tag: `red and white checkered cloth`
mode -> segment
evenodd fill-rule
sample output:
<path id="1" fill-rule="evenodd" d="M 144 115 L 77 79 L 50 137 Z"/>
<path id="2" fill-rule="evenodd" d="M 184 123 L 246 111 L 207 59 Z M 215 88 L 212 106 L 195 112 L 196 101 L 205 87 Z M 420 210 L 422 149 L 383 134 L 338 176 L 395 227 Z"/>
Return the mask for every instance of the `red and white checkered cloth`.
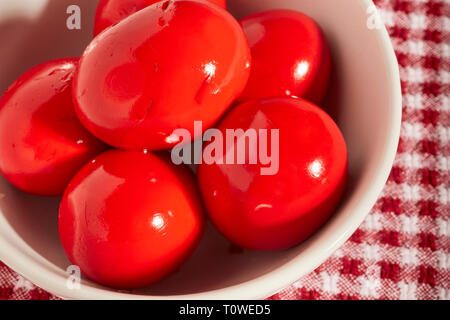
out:
<path id="1" fill-rule="evenodd" d="M 450 100 L 449 96 L 450 62 L 450 0 L 377 0 L 376 4 L 389 31 L 399 60 L 403 92 L 403 116 L 402 135 L 397 158 L 389 180 L 379 200 L 361 227 L 337 252 L 315 271 L 269 299 L 450 299 L 450 187 L 449 183 L 450 153 Z M 54 299 L 54 297 L 13 272 L 0 262 L 0 299 Z"/>

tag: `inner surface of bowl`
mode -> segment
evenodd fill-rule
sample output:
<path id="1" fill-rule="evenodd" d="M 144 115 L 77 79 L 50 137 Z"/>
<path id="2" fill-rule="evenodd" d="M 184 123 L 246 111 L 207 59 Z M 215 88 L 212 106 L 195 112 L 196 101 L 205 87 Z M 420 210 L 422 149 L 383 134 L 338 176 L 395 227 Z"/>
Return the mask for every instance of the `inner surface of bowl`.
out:
<path id="1" fill-rule="evenodd" d="M 400 95 L 397 67 L 385 28 L 369 30 L 367 9 L 373 3 L 363 0 L 228 0 L 229 10 L 238 18 L 266 9 L 287 8 L 301 11 L 313 17 L 321 26 L 329 39 L 333 54 L 334 65 L 332 86 L 328 107 L 336 117 L 348 144 L 350 181 L 342 206 L 325 227 L 303 244 L 292 249 L 278 252 L 253 252 L 239 249 L 231 245 L 209 225 L 200 246 L 191 259 L 175 274 L 148 289 L 134 292 L 117 292 L 84 279 L 80 290 L 69 290 L 66 285 L 68 275 L 65 270 L 70 264 L 64 253 L 58 237 L 57 219 L 59 198 L 42 198 L 24 194 L 10 186 L 4 179 L 0 177 L 0 259 L 33 282 L 57 295 L 68 298 L 168 298 L 237 299 L 264 298 L 313 270 L 352 234 L 370 210 L 387 178 L 395 154 L 400 122 Z M 66 9 L 74 0 L 38 0 L 32 1 L 1 1 L 0 6 L 0 35 L 9 48 L 0 53 L 0 89 L 2 93 L 12 81 L 28 68 L 50 59 L 68 56 L 79 56 L 91 38 L 93 21 L 97 1 L 85 0 L 77 1 L 82 13 L 82 30 L 70 30 L 66 28 Z"/>

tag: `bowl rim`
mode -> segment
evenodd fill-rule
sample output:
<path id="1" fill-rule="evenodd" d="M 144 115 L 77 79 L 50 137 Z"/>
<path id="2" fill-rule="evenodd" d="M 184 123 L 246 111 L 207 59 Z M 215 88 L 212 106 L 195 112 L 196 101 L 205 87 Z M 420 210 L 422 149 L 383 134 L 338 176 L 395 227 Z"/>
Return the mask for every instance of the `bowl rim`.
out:
<path id="1" fill-rule="evenodd" d="M 315 251 L 309 258 L 304 260 L 296 257 L 284 265 L 273 270 L 255 279 L 224 288 L 197 293 L 168 296 L 157 296 L 123 293 L 110 290 L 106 288 L 95 288 L 82 285 L 82 289 L 78 290 L 69 289 L 66 285 L 67 278 L 60 274 L 56 276 L 54 272 L 56 267 L 47 261 L 43 263 L 35 263 L 40 256 L 30 248 L 28 255 L 18 249 L 16 243 L 11 243 L 6 236 L 0 233 L 0 260 L 16 272 L 26 278 L 31 280 L 38 286 L 64 299 L 102 299 L 126 299 L 143 300 L 147 299 L 164 300 L 257 300 L 266 298 L 297 281 L 301 276 L 309 273 L 321 264 L 353 234 L 369 213 L 367 209 L 373 207 L 384 187 L 390 173 L 397 151 L 400 136 L 402 112 L 402 99 L 399 67 L 389 35 L 385 26 L 376 30 L 377 36 L 385 56 L 390 77 L 389 79 L 392 90 L 391 103 L 393 110 L 390 121 L 386 144 L 378 169 L 374 175 L 371 185 L 352 210 L 352 214 L 329 235 L 314 243 L 306 249 Z M 373 0 L 359 0 L 359 4 L 366 9 L 374 5 Z M 15 251 L 14 256 L 7 253 Z"/>

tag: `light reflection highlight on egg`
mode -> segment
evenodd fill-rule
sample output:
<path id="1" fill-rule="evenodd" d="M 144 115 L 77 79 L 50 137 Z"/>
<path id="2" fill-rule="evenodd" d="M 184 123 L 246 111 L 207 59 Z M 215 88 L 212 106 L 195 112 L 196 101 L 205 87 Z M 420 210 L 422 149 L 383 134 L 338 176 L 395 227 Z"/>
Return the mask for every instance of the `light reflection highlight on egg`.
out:
<path id="1" fill-rule="evenodd" d="M 262 204 L 258 205 L 255 209 L 255 211 L 257 211 L 261 209 L 271 209 L 273 208 L 272 205 L 268 204 Z"/>
<path id="2" fill-rule="evenodd" d="M 206 75 L 210 78 L 214 77 L 216 72 L 216 67 L 215 62 L 208 62 L 204 67 L 204 71 Z"/>
<path id="3" fill-rule="evenodd" d="M 158 213 L 154 215 L 153 216 L 151 219 L 151 224 L 154 229 L 158 231 L 162 231 L 165 227 L 167 223 L 162 215 L 163 214 Z"/>
<path id="4" fill-rule="evenodd" d="M 315 160 L 309 165 L 308 170 L 311 176 L 316 178 L 320 178 L 324 171 L 324 169 L 322 161 L 318 160 Z"/>
<path id="5" fill-rule="evenodd" d="M 180 138 L 181 137 L 174 133 L 172 134 L 165 139 L 166 143 L 171 144 L 173 144 L 179 142 Z"/>
<path id="6" fill-rule="evenodd" d="M 297 81 L 303 80 L 309 70 L 309 66 L 308 62 L 304 61 L 298 63 L 295 69 L 294 76 Z"/>

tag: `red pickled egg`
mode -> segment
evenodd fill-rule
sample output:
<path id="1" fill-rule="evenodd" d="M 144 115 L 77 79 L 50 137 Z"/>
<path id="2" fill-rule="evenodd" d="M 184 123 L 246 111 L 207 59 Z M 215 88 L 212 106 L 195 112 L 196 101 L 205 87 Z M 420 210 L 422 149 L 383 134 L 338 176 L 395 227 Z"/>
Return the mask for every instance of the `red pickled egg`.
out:
<path id="1" fill-rule="evenodd" d="M 106 150 L 107 146 L 90 134 L 80 123 L 75 113 L 72 98 L 72 82 L 75 69 L 78 63 L 78 58 L 49 61 L 37 66 L 28 71 L 13 83 L 0 99 L 0 171 L 9 182 L 20 189 L 29 193 L 47 196 L 54 196 L 61 195 L 70 180 L 83 165 L 98 154 Z"/>
<path id="2" fill-rule="evenodd" d="M 98 35 L 101 32 L 105 29 L 111 26 L 116 24 L 127 17 L 147 7 L 156 3 L 160 2 L 162 0 L 100 0 L 97 8 L 95 20 L 94 31 L 94 36 Z M 218 5 L 226 9 L 226 0 L 207 0 Z"/>
<path id="3" fill-rule="evenodd" d="M 122 289 L 141 288 L 157 282 L 177 269 L 191 254 L 199 242 L 204 226 L 204 218 L 200 199 L 192 172 L 185 167 L 176 166 L 162 155 L 140 152 L 111 150 L 97 157 L 80 170 L 68 186 L 61 203 L 59 217 L 59 231 L 61 240 L 66 253 L 73 264 L 79 266 L 83 274 L 95 281 L 106 286 Z"/>
<path id="4" fill-rule="evenodd" d="M 224 149 L 223 160 L 209 164 L 204 163 L 198 166 L 198 182 L 208 215 L 219 231 L 233 243 L 243 248 L 258 250 L 277 250 L 289 248 L 300 243 L 318 230 L 330 217 L 339 203 L 345 187 L 347 178 L 347 153 L 345 141 L 337 125 L 322 109 L 304 100 L 289 98 L 275 98 L 244 103 L 232 110 L 218 126 L 223 136 L 228 135 L 228 130 L 243 130 L 238 136 L 236 141 L 245 141 L 255 133 L 258 139 L 257 143 L 246 142 L 245 147 L 236 142 Z M 238 162 L 239 158 L 247 160 Z"/>
<path id="5" fill-rule="evenodd" d="M 325 97 L 329 84 L 331 64 L 330 51 L 327 39 L 315 21 L 306 15 L 296 11 L 288 10 L 273 10 L 254 14 L 244 18 L 240 22 L 249 42 L 251 49 L 253 63 L 249 81 L 244 93 L 239 97 L 239 102 L 275 97 L 292 96 L 302 98 L 319 105 Z"/>
<path id="6" fill-rule="evenodd" d="M 89 131 L 102 140 L 116 147 L 131 150 L 159 150 L 171 148 L 183 140 L 174 134 L 175 129 L 184 128 L 194 132 L 194 121 L 202 121 L 205 130 L 215 124 L 244 89 L 250 73 L 251 59 L 248 43 L 239 24 L 229 13 L 218 6 L 207 2 L 181 0 L 177 1 L 168 0 L 143 9 L 122 22 L 106 30 L 93 40 L 82 56 L 75 80 L 73 93 L 77 115 Z"/>

